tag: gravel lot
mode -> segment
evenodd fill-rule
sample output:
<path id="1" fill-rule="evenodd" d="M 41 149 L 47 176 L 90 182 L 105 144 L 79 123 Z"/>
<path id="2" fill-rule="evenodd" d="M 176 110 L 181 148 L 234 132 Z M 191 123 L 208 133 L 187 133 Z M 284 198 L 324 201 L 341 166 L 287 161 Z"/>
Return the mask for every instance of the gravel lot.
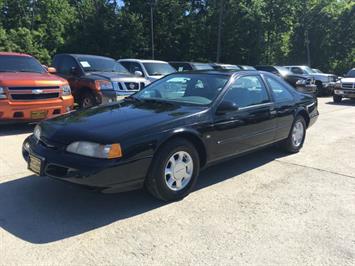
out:
<path id="1" fill-rule="evenodd" d="M 320 98 L 319 103 L 320 117 L 315 125 L 308 131 L 305 145 L 302 151 L 296 155 L 286 156 L 274 147 L 210 167 L 201 174 L 196 191 L 182 201 L 169 204 L 163 204 L 142 191 L 111 195 L 103 195 L 47 178 L 34 176 L 26 169 L 26 165 L 21 156 L 21 143 L 33 128 L 26 126 L 0 126 L 0 265 L 112 265 L 303 265 L 355 265 L 355 102 L 346 101 L 335 106 L 330 98 Z"/>

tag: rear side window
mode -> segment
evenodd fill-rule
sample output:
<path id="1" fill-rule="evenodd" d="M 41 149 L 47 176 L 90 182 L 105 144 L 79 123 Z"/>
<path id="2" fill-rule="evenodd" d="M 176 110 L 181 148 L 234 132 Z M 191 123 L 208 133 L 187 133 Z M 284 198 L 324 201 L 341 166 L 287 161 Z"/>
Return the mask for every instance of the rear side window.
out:
<path id="1" fill-rule="evenodd" d="M 297 67 L 292 67 L 291 69 L 292 73 L 297 74 L 304 74 L 303 70 L 301 68 Z"/>
<path id="2" fill-rule="evenodd" d="M 265 78 L 271 89 L 275 100 L 277 102 L 293 101 L 293 96 L 292 94 L 287 87 L 287 85 L 280 81 L 274 78 L 267 76 L 265 76 Z"/>
<path id="3" fill-rule="evenodd" d="M 256 76 L 244 76 L 239 78 L 231 84 L 229 89 L 223 99 L 234 102 L 240 108 L 261 104 L 266 103 L 270 101 L 268 93 L 260 77 Z"/>

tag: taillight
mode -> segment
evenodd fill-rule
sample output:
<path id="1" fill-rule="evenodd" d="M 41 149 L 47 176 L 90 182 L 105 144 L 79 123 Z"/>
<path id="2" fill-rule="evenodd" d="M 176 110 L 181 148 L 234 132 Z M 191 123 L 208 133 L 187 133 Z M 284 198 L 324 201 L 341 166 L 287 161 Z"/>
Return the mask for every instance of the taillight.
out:
<path id="1" fill-rule="evenodd" d="M 7 97 L 5 91 L 6 90 L 2 87 L 0 87 L 0 101 L 2 99 L 6 99 Z"/>

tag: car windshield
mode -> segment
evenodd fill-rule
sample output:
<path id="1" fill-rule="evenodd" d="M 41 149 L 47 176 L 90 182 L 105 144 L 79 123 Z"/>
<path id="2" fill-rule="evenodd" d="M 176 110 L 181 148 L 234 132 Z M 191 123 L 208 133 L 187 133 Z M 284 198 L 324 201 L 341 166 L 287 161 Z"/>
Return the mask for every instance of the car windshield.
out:
<path id="1" fill-rule="evenodd" d="M 144 66 L 150 77 L 151 76 L 158 76 L 170 74 L 176 72 L 176 71 L 172 66 L 167 63 L 151 62 L 149 63 L 143 63 Z"/>
<path id="2" fill-rule="evenodd" d="M 275 66 L 275 67 L 282 76 L 284 76 L 293 75 L 293 74 L 290 70 L 285 67 L 277 66 Z"/>
<path id="3" fill-rule="evenodd" d="M 350 70 L 347 74 L 346 77 L 355 77 L 355 69 Z"/>
<path id="4" fill-rule="evenodd" d="M 130 74 L 126 68 L 125 68 L 119 63 L 113 59 L 109 58 L 101 57 L 79 57 L 78 60 L 85 72 L 115 72 L 125 74 Z"/>
<path id="5" fill-rule="evenodd" d="M 316 72 L 309 67 L 307 66 L 303 66 L 302 68 L 307 74 L 318 73 Z"/>
<path id="6" fill-rule="evenodd" d="M 240 70 L 240 68 L 238 66 L 234 65 L 221 65 L 223 69 L 232 70 Z"/>
<path id="7" fill-rule="evenodd" d="M 256 70 L 254 67 L 250 66 L 244 66 L 246 65 L 242 66 L 241 65 L 242 69 L 247 70 Z"/>
<path id="8" fill-rule="evenodd" d="M 221 91 L 229 79 L 230 77 L 226 75 L 198 74 L 172 74 L 153 83 L 133 96 L 135 98 L 139 100 L 151 100 L 165 102 L 172 102 L 184 104 L 190 104 L 204 106 L 211 104 Z"/>
<path id="9" fill-rule="evenodd" d="M 43 67 L 37 60 L 32 57 L 26 56 L 0 56 L 0 72 L 23 72 L 40 73 L 44 73 L 45 71 Z"/>
<path id="10" fill-rule="evenodd" d="M 213 70 L 213 67 L 211 65 L 207 64 L 203 64 L 199 63 L 201 64 L 194 64 L 196 70 Z"/>

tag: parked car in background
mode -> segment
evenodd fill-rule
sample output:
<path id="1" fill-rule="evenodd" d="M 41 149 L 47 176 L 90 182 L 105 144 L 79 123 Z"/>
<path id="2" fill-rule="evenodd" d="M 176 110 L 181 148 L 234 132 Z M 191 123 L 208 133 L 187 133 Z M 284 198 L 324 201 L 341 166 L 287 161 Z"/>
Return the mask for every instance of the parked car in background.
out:
<path id="1" fill-rule="evenodd" d="M 256 68 L 252 66 L 246 65 L 238 65 L 239 68 L 243 70 L 256 70 Z"/>
<path id="2" fill-rule="evenodd" d="M 74 102 L 71 94 L 71 90 L 67 81 L 51 73 L 56 71 L 52 68 L 46 69 L 32 56 L 26 54 L 14 53 L 8 53 L 0 52 L 0 122 L 11 122 L 38 121 L 47 118 L 66 113 L 72 110 Z"/>
<path id="3" fill-rule="evenodd" d="M 335 88 L 334 90 L 333 101 L 337 103 L 341 102 L 343 98 L 346 98 L 355 99 L 355 68 L 353 68 L 342 78 L 336 82 Z"/>
<path id="4" fill-rule="evenodd" d="M 124 67 L 113 59 L 112 58 L 92 55 L 80 54 L 57 54 L 53 60 L 53 66 L 56 68 L 58 75 L 68 80 L 71 87 L 74 98 L 81 108 L 88 108 L 93 106 L 107 103 L 118 100 L 122 98 L 138 91 L 150 82 L 141 77 L 137 77 L 128 72 Z"/>
<path id="5" fill-rule="evenodd" d="M 117 61 L 122 64 L 129 72 L 137 76 L 145 78 L 151 82 L 152 82 L 161 78 L 168 74 L 175 72 L 176 72 L 175 68 L 172 67 L 168 62 L 155 60 L 128 59 L 121 59 Z"/>
<path id="6" fill-rule="evenodd" d="M 312 70 L 311 68 L 307 66 L 292 65 L 290 66 L 284 66 L 288 69 L 293 73 L 297 75 L 304 75 L 308 77 L 310 76 L 313 77 L 317 86 L 317 91 L 318 95 L 329 95 L 333 93 L 333 88 L 334 90 L 335 83 L 337 80 L 337 76 L 332 74 L 319 73 Z"/>
<path id="7" fill-rule="evenodd" d="M 172 61 L 168 63 L 175 68 L 178 72 L 184 71 L 197 70 L 213 70 L 213 67 L 208 63 L 189 62 L 179 61 Z"/>
<path id="8" fill-rule="evenodd" d="M 313 78 L 314 77 L 303 75 L 298 75 L 294 74 L 287 69 L 281 66 L 261 65 L 259 65 L 254 67 L 258 70 L 269 72 L 274 74 L 282 78 L 292 86 L 298 90 L 298 91 L 314 95 L 316 95 L 317 91 L 317 87 Z"/>
<path id="9" fill-rule="evenodd" d="M 222 69 L 231 70 L 241 70 L 239 69 L 241 68 L 236 65 L 228 64 L 214 63 L 209 64 L 216 70 L 224 70 Z"/>
<path id="10" fill-rule="evenodd" d="M 123 100 L 119 103 L 80 111 L 42 122 L 35 129 L 33 134 L 24 140 L 22 152 L 30 170 L 40 176 L 44 175 L 65 181 L 97 188 L 106 193 L 118 192 L 146 187 L 151 194 L 164 201 L 178 200 L 188 195 L 196 184 L 200 169 L 219 161 L 277 143 L 288 153 L 296 153 L 302 148 L 308 128 L 318 119 L 317 100 L 312 96 L 297 92 L 287 83 L 272 74 L 253 71 L 214 71 L 204 71 L 180 72 L 169 75 L 151 84 L 141 91 Z M 42 143 L 50 143 L 50 147 Z"/>

